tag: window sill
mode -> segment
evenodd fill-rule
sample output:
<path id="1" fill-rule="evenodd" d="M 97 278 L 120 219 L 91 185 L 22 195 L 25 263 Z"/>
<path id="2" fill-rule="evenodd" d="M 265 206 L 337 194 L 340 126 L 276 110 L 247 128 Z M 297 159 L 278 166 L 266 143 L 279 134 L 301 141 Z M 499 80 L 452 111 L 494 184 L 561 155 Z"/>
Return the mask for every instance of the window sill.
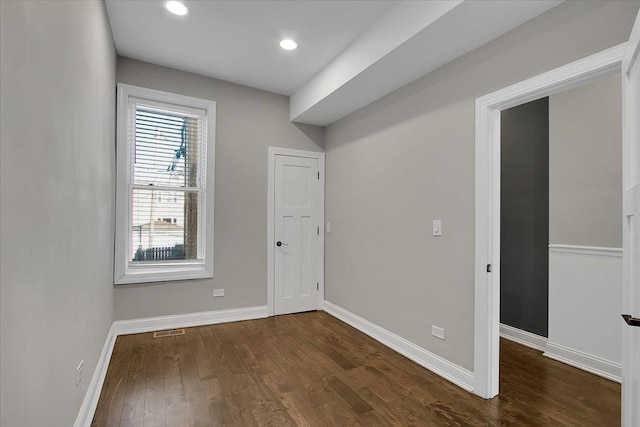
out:
<path id="1" fill-rule="evenodd" d="M 120 285 L 140 283 L 175 281 L 199 279 L 213 278 L 213 272 L 206 269 L 204 265 L 199 264 L 197 265 L 185 265 L 166 267 L 168 266 L 138 267 L 128 268 L 124 274 L 114 280 L 114 285 Z"/>

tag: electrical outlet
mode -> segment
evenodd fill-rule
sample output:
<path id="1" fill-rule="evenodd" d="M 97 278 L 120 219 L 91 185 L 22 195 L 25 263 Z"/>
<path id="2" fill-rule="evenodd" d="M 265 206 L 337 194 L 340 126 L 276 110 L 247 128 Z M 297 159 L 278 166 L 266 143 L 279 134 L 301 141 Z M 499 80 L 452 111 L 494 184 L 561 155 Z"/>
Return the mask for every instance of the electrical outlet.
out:
<path id="1" fill-rule="evenodd" d="M 432 325 L 432 336 L 442 340 L 445 340 L 445 329 Z"/>
<path id="2" fill-rule="evenodd" d="M 83 370 L 84 362 L 82 359 L 76 369 L 76 385 L 79 385 L 82 380 L 83 374 Z"/>
<path id="3" fill-rule="evenodd" d="M 223 297 L 224 295 L 224 289 L 214 289 L 213 292 L 213 297 Z"/>

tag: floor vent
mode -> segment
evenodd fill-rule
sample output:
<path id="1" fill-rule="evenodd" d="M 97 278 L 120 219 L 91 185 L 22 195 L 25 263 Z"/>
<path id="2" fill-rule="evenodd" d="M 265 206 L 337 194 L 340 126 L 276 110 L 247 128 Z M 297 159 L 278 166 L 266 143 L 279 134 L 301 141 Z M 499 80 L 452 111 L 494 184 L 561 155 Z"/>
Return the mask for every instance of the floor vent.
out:
<path id="1" fill-rule="evenodd" d="M 154 333 L 153 338 L 169 337 L 171 336 L 184 335 L 186 330 L 182 329 L 173 329 L 175 330 L 171 330 L 159 331 Z"/>

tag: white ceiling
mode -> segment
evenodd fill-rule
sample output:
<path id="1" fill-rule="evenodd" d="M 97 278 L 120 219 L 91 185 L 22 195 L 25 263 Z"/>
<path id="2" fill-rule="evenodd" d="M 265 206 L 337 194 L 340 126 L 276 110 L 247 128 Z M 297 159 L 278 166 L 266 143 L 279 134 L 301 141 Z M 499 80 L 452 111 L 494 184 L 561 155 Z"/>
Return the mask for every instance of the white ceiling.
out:
<path id="1" fill-rule="evenodd" d="M 531 19 L 560 4 L 560 0 L 456 0 L 452 1 L 403 1 L 399 3 L 313 78 L 291 96 L 290 117 L 291 121 L 320 125 L 327 125 L 446 64 L 456 58 L 504 34 Z"/>
<path id="2" fill-rule="evenodd" d="M 320 125 L 327 125 L 460 56 L 490 41 L 559 4 L 563 0 L 455 0 L 361 1 L 355 0 L 227 1 L 183 0 L 190 12 L 184 17 L 173 16 L 163 8 L 164 0 L 105 0 L 117 50 L 120 55 L 291 96 L 290 115 L 292 121 Z M 278 46 L 282 38 L 292 38 L 299 44 L 295 51 L 285 51 Z"/>
<path id="3" fill-rule="evenodd" d="M 124 56 L 286 95 L 291 95 L 395 5 L 398 1 L 182 1 L 190 10 L 184 18 L 173 15 L 163 8 L 164 0 L 105 0 L 118 54 Z M 299 46 L 295 51 L 285 51 L 278 46 L 282 38 L 293 38 Z"/>

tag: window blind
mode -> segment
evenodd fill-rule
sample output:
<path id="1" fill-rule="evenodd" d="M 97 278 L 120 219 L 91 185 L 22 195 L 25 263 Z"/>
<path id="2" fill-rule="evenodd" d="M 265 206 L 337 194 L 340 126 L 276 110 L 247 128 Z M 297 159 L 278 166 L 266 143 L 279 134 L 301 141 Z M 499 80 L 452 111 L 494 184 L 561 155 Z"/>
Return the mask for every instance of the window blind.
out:
<path id="1" fill-rule="evenodd" d="M 134 104 L 130 110 L 133 114 L 132 139 L 129 143 L 131 160 L 131 194 L 130 260 L 134 263 L 167 263 L 187 260 L 198 261 L 204 258 L 203 245 L 199 238 L 201 204 L 204 197 L 202 182 L 205 182 L 203 162 L 206 158 L 204 116 Z"/>

